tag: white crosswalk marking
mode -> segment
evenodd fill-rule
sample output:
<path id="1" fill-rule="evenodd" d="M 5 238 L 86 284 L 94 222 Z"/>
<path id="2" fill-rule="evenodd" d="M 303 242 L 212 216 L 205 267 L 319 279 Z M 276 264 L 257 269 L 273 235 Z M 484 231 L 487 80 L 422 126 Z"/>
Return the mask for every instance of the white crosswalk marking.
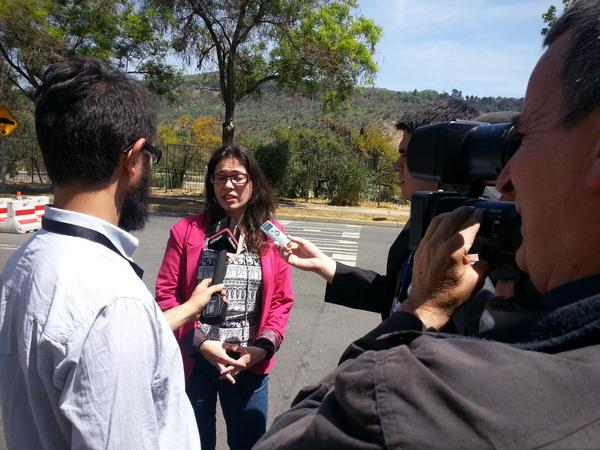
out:
<path id="1" fill-rule="evenodd" d="M 356 266 L 361 226 L 355 225 L 324 223 L 317 224 L 313 222 L 279 221 L 285 228 L 287 234 L 304 238 L 309 240 L 316 245 L 326 254 L 335 260 L 350 266 Z"/>
<path id="2" fill-rule="evenodd" d="M 0 244 L 0 250 L 15 250 L 19 247 L 18 246 L 9 244 Z"/>

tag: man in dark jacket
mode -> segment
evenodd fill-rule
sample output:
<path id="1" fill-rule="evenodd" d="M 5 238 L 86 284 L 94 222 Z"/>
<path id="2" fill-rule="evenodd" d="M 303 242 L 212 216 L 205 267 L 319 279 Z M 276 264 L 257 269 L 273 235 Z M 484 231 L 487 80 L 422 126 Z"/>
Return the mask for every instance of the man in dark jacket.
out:
<path id="1" fill-rule="evenodd" d="M 549 46 L 532 73 L 517 129 L 523 136 L 521 147 L 498 177 L 497 189 L 513 198 L 522 217 L 523 241 L 516 256 L 518 266 L 528 272 L 536 289 L 542 294 L 537 303 L 537 314 L 501 329 L 493 329 L 476 338 L 435 333 L 482 282 L 486 270 L 484 261 L 471 264 L 467 256 L 479 226 L 479 213 L 465 207 L 434 218 L 416 255 L 410 294 L 396 313 L 346 351 L 338 368 L 315 385 L 305 388 L 294 401 L 291 409 L 279 417 L 255 448 L 259 449 L 318 448 L 370 449 L 393 448 L 600 448 L 600 261 L 600 63 L 600 0 L 576 0 L 547 34 L 545 44 Z"/>
<path id="2" fill-rule="evenodd" d="M 292 236 L 295 248 L 284 253 L 289 263 L 298 269 L 312 271 L 323 277 L 327 282 L 325 297 L 326 302 L 357 309 L 380 313 L 384 321 L 389 316 L 393 308 L 398 306 L 400 300 L 405 298 L 409 283 L 412 265 L 412 256 L 408 246 L 410 219 L 389 249 L 385 276 L 372 270 L 349 266 L 334 260 L 325 254 L 315 245 L 308 240 Z M 399 186 L 405 199 L 409 200 L 416 191 L 433 191 L 441 188 L 436 181 L 417 179 L 409 173 L 406 162 L 406 150 L 412 134 L 416 128 L 437 122 L 474 119 L 479 112 L 460 99 L 448 98 L 431 103 L 415 110 L 405 112 L 395 126 L 402 133 L 398 149 L 399 155 L 393 169 L 398 173 Z"/>

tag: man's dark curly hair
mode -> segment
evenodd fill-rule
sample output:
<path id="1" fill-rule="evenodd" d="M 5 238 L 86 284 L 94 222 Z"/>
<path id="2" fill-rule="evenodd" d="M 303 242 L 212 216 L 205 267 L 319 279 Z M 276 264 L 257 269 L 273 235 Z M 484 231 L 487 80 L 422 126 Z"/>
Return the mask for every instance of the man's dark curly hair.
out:
<path id="1" fill-rule="evenodd" d="M 80 57 L 53 64 L 44 71 L 41 78 L 42 83 L 36 93 L 35 106 L 36 132 L 50 181 L 59 186 L 80 182 L 91 185 L 97 185 L 108 181 L 113 175 L 122 151 L 138 139 L 143 137 L 151 144 L 156 134 L 156 112 L 154 99 L 142 84 L 98 59 Z"/>
<path id="2" fill-rule="evenodd" d="M 413 133 L 416 128 L 438 122 L 442 122 L 461 119 L 466 120 L 473 119 L 479 115 L 479 112 L 462 100 L 453 98 L 449 98 L 433 102 L 414 110 L 408 111 L 404 113 L 396 124 L 396 129 L 410 133 Z"/>

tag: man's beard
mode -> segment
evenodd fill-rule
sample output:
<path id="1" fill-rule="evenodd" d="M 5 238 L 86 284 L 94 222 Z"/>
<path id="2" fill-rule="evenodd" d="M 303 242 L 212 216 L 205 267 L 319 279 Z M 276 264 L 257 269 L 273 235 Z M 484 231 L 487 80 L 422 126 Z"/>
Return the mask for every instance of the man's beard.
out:
<path id="1" fill-rule="evenodd" d="M 146 158 L 144 161 L 144 168 L 139 181 L 137 185 L 131 188 L 126 197 L 121 210 L 118 226 L 126 231 L 135 231 L 143 229 L 148 220 L 148 204 L 150 188 L 151 172 L 151 167 L 149 162 Z"/>

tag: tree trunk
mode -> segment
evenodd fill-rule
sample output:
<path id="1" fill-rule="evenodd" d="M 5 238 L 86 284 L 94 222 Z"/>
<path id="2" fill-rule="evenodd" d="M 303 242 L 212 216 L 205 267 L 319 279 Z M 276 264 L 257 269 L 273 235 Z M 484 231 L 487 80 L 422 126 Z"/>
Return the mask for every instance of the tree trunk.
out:
<path id="1" fill-rule="evenodd" d="M 234 124 L 232 118 L 228 119 L 227 113 L 225 119 L 222 125 L 222 142 L 223 146 L 229 146 L 233 144 L 235 131 L 234 128 Z"/>
<path id="2" fill-rule="evenodd" d="M 233 93 L 234 89 L 233 82 L 233 75 L 228 75 L 228 88 L 224 96 L 225 110 L 225 115 L 222 126 L 222 144 L 225 146 L 229 146 L 233 144 L 235 131 L 234 119 L 236 103 Z"/>

